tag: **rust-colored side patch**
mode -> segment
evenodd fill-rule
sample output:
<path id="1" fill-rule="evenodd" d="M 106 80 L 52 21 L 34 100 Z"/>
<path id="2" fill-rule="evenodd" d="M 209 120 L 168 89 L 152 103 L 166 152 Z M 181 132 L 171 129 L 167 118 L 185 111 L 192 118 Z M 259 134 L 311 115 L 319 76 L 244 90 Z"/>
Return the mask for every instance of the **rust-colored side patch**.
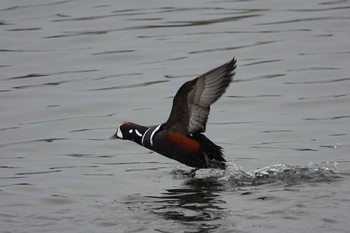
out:
<path id="1" fill-rule="evenodd" d="M 179 133 L 171 131 L 170 130 L 167 134 L 167 140 L 174 144 L 175 144 L 183 150 L 189 152 L 195 152 L 199 150 L 200 144 L 196 141 Z"/>

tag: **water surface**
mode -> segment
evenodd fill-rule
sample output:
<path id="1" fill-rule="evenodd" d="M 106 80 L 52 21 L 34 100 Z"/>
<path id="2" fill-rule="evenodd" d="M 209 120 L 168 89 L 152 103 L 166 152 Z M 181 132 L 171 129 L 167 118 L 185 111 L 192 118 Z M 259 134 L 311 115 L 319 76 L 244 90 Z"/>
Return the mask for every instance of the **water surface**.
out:
<path id="1" fill-rule="evenodd" d="M 81 1 L 77 0 L 49 1 L 5 1 L 0 2 L 0 221 L 1 232 L 260 232 L 347 232 L 350 227 L 348 216 L 350 209 L 349 155 L 350 95 L 350 46 L 349 39 L 350 1 L 315 0 L 282 2 L 274 0 L 252 1 Z M 204 170 L 191 177 L 189 168 L 129 142 L 109 140 L 119 122 L 127 120 L 149 125 L 164 122 L 170 111 L 172 98 L 181 84 L 229 60 L 234 56 L 238 59 L 237 73 L 234 81 L 225 94 L 211 109 L 206 135 L 224 148 L 229 167 L 226 171 Z"/>

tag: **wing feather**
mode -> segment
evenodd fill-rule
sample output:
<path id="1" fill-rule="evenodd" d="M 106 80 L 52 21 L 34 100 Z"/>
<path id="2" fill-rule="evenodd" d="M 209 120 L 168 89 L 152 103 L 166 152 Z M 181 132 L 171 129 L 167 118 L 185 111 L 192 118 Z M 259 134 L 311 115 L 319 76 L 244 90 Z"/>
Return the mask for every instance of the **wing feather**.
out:
<path id="1" fill-rule="evenodd" d="M 187 82 L 181 86 L 174 98 L 172 110 L 169 118 L 166 123 L 167 127 L 182 133 L 191 134 L 205 131 L 207 121 L 211 105 L 221 97 L 231 82 L 235 73 L 236 63 L 235 57 L 231 61 L 212 70 L 200 76 L 193 80 Z"/>

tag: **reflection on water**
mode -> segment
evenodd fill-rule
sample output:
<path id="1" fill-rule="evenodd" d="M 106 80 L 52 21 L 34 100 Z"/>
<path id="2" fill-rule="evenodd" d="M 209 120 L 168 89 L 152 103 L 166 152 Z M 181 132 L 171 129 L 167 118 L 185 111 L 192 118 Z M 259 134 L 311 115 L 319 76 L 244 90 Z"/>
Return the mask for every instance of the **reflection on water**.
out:
<path id="1" fill-rule="evenodd" d="M 221 221 L 216 221 L 223 218 L 227 211 L 223 206 L 225 205 L 225 201 L 221 200 L 219 193 L 222 189 L 222 184 L 214 178 L 208 178 L 204 179 L 191 179 L 187 181 L 183 188 L 169 189 L 167 190 L 159 196 L 153 196 L 149 198 L 153 199 L 151 206 L 152 206 L 152 213 L 160 216 L 165 219 L 178 221 L 185 226 L 183 227 L 194 228 L 199 232 L 211 229 L 218 229 L 221 225 Z"/>
<path id="2" fill-rule="evenodd" d="M 341 176 L 336 172 L 336 164 L 329 164 L 325 166 L 319 166 L 315 164 L 311 164 L 306 167 L 297 167 L 280 164 L 273 165 L 258 169 L 248 172 L 238 167 L 233 163 L 229 163 L 228 169 L 224 171 L 213 169 L 206 169 L 198 170 L 194 178 L 192 171 L 177 169 L 173 170 L 172 174 L 175 179 L 184 180 L 183 185 L 177 188 L 167 189 L 159 195 L 131 197 L 132 201 L 127 201 L 124 204 L 153 215 L 160 216 L 162 219 L 174 221 L 181 225 L 183 229 L 186 229 L 191 232 L 210 232 L 223 228 L 223 223 L 228 216 L 235 212 L 240 212 L 240 208 L 236 209 L 232 209 L 232 204 L 227 203 L 224 197 L 225 195 L 236 196 L 249 196 L 256 192 L 255 186 L 264 185 L 279 182 L 278 187 L 284 186 L 286 191 L 294 191 L 293 186 L 307 182 L 309 183 L 320 182 L 330 182 L 340 180 Z M 258 196 L 256 200 L 265 200 L 270 199 L 266 196 Z M 162 232 L 164 229 L 160 223 L 155 229 Z"/>
<path id="3" fill-rule="evenodd" d="M 154 225 L 154 230 L 162 232 L 169 232 L 174 230 L 185 229 L 190 232 L 206 232 L 217 229 L 222 228 L 222 220 L 226 217 L 229 212 L 225 207 L 226 202 L 222 198 L 221 193 L 223 191 L 223 184 L 214 177 L 209 177 L 205 178 L 191 178 L 187 179 L 181 188 L 174 188 L 165 190 L 163 194 L 143 197 L 136 197 L 138 196 L 129 197 L 130 201 L 123 203 L 138 212 L 143 212 L 147 215 L 151 214 L 157 216 L 166 221 L 173 221 L 180 226 L 175 226 L 158 224 Z"/>

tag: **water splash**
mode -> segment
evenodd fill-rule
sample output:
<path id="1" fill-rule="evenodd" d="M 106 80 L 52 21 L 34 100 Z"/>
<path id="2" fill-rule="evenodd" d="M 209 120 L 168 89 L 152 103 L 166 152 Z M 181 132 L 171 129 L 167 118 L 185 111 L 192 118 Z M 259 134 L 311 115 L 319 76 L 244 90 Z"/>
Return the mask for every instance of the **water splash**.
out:
<path id="1" fill-rule="evenodd" d="M 228 183 L 235 186 L 251 186 L 267 184 L 282 181 L 287 186 L 291 186 L 299 183 L 310 182 L 319 182 L 330 181 L 340 177 L 337 171 L 337 163 L 328 163 L 323 166 L 312 163 L 305 166 L 295 166 L 283 164 L 276 164 L 267 166 L 250 171 L 246 171 L 242 168 L 237 166 L 234 162 L 227 162 L 227 170 L 211 169 L 203 169 L 199 170 L 194 173 L 190 172 L 186 172 L 180 169 L 175 170 L 171 173 L 178 177 L 192 177 L 198 179 L 216 178 L 219 181 L 223 183 Z"/>
<path id="2" fill-rule="evenodd" d="M 271 165 L 260 169 L 257 169 L 251 172 L 253 179 L 253 184 L 256 185 L 270 183 L 278 181 L 283 181 L 289 186 L 294 185 L 298 183 L 305 182 L 316 182 L 329 181 L 335 178 L 339 177 L 336 167 L 337 163 L 329 163 L 324 166 L 322 166 L 312 163 L 311 163 L 306 166 L 293 166 L 282 164 Z"/>

